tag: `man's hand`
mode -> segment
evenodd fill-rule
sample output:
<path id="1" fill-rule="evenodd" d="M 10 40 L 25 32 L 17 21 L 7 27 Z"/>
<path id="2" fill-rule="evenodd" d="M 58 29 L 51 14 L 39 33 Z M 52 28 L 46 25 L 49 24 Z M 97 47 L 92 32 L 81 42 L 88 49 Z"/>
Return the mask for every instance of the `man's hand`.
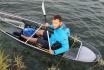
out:
<path id="1" fill-rule="evenodd" d="M 54 54 L 54 51 L 53 50 L 49 50 L 49 54 Z"/>
<path id="2" fill-rule="evenodd" d="M 48 27 L 51 25 L 49 23 L 44 23 L 46 24 L 43 26 Z"/>

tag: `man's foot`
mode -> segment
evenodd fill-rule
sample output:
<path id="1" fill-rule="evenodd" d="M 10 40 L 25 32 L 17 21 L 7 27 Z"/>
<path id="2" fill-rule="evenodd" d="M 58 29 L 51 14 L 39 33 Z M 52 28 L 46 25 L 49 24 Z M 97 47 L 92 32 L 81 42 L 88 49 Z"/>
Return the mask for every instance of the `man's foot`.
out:
<path id="1" fill-rule="evenodd" d="M 21 33 L 17 32 L 13 32 L 13 34 L 17 36 L 21 36 Z"/>

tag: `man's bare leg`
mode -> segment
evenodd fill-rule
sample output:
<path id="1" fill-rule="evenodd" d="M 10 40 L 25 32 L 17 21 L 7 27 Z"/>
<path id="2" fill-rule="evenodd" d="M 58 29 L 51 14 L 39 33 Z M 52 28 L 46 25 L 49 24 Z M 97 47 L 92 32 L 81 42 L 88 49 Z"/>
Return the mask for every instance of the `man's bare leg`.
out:
<path id="1" fill-rule="evenodd" d="M 23 35 L 21 35 L 21 37 L 27 40 L 29 39 L 29 41 L 27 41 L 36 44 L 37 43 L 37 38 L 33 38 L 32 36 L 31 38 Z M 37 36 L 43 36 L 44 30 L 40 30 L 36 33 Z M 29 38 L 30 38 L 30 39 Z"/>
<path id="2" fill-rule="evenodd" d="M 37 38 L 33 38 L 31 37 L 31 38 L 30 37 L 26 37 L 27 36 L 21 35 L 21 37 L 27 40 L 29 39 L 29 42 L 36 44 L 37 43 Z M 30 39 L 29 38 L 30 38 Z"/>

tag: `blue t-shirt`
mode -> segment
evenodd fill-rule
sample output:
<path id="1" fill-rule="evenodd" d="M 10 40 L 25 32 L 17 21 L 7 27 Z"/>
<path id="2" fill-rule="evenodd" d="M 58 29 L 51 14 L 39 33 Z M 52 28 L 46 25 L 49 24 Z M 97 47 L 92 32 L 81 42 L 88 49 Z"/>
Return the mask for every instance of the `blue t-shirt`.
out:
<path id="1" fill-rule="evenodd" d="M 23 35 L 29 37 L 36 31 L 34 28 L 24 28 L 23 31 Z"/>

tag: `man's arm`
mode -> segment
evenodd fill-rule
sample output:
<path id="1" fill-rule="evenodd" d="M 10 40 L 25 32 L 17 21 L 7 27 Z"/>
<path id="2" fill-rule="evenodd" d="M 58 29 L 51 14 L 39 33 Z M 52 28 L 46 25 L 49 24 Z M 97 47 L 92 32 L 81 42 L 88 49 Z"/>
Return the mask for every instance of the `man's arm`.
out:
<path id="1" fill-rule="evenodd" d="M 61 48 L 60 48 L 56 50 L 54 50 L 54 55 L 57 55 L 65 52 L 69 50 L 69 44 L 68 39 L 63 39 L 65 40 L 61 41 Z"/>

